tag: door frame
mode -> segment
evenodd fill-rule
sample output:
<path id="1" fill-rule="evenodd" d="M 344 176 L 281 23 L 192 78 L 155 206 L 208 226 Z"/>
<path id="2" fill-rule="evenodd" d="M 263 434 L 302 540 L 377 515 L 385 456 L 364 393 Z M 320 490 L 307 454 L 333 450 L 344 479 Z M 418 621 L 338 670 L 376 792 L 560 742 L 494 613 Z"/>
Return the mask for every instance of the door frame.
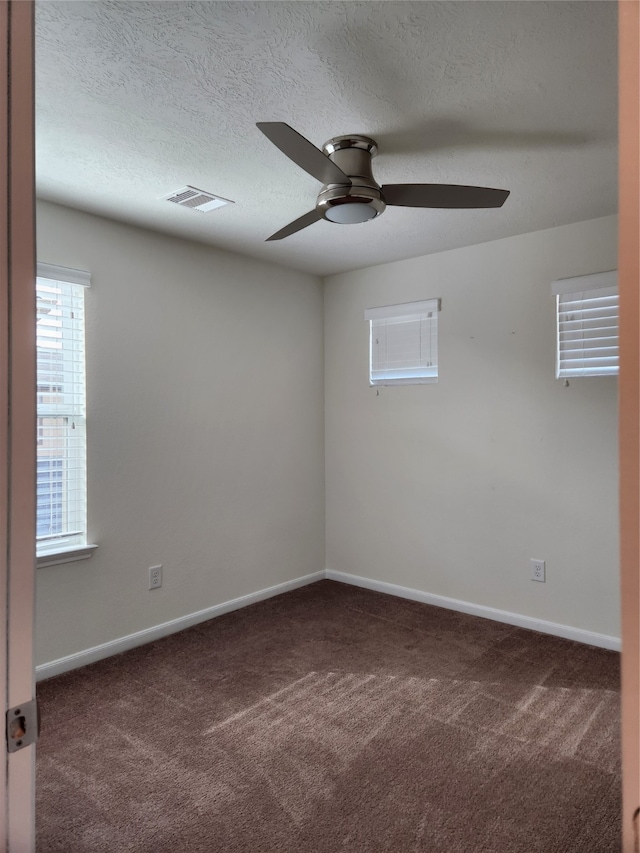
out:
<path id="1" fill-rule="evenodd" d="M 622 616 L 622 702 L 623 853 L 635 853 L 639 850 L 638 825 L 638 808 L 640 804 L 640 450 L 640 309 L 639 292 L 640 270 L 640 171 L 640 5 L 638 0 L 619 0 L 619 248 L 620 342 L 619 415 L 620 537 L 620 561 Z"/>
<path id="2" fill-rule="evenodd" d="M 0 56 L 2 83 L 0 90 L 0 393 L 5 412 L 0 429 L 0 541 L 7 543 L 0 556 L 0 618 L 7 640 L 0 653 L 0 676 L 4 698 L 2 729 L 6 711 L 35 698 L 34 641 L 35 561 L 35 504 L 36 482 L 34 449 L 36 445 L 35 287 L 34 42 L 34 0 L 0 0 Z M 5 735 L 4 757 L 0 774 L 0 853 L 28 853 L 35 849 L 35 744 L 8 754 Z"/>

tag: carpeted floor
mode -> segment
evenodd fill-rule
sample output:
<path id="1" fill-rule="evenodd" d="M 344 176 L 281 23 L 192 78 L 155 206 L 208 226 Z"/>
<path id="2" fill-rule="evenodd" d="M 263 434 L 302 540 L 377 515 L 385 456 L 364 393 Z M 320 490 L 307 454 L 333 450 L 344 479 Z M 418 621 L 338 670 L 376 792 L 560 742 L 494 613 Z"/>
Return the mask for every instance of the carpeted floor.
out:
<path id="1" fill-rule="evenodd" d="M 43 732 L 37 751 L 37 850 L 70 853 L 380 853 L 612 853 L 620 851 L 619 679 L 617 654 L 492 622 L 323 580 L 39 685 Z"/>

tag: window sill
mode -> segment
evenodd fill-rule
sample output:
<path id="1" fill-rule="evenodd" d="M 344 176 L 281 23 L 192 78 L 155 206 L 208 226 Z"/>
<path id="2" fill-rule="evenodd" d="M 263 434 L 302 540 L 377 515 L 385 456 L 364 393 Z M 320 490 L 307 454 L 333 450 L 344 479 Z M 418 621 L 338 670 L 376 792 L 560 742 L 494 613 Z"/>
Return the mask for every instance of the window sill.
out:
<path id="1" fill-rule="evenodd" d="M 95 550 L 98 546 L 94 544 L 72 547 L 56 552 L 50 552 L 36 556 L 36 566 L 38 569 L 48 566 L 68 563 L 91 558 Z"/>

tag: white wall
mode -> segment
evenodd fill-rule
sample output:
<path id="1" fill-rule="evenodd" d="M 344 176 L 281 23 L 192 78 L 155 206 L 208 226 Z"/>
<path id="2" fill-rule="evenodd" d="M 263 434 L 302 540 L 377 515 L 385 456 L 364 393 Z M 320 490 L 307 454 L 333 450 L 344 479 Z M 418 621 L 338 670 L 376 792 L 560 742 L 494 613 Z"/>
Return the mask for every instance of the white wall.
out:
<path id="1" fill-rule="evenodd" d="M 93 284 L 87 295 L 88 483 L 89 536 L 100 546 L 91 560 L 40 569 L 37 576 L 37 663 L 49 661 L 324 568 L 324 522 L 322 282 L 314 277 L 42 202 L 37 211 L 38 260 L 91 271 Z M 162 589 L 148 592 L 148 566 L 164 565 Z"/>
<path id="2" fill-rule="evenodd" d="M 616 377 L 574 379 L 568 388 L 554 378 L 555 303 L 550 290 L 552 280 L 616 268 L 617 218 L 609 217 L 330 277 L 325 283 L 325 360 L 327 543 L 327 568 L 613 636 L 619 636 Z M 368 386 L 368 325 L 363 318 L 364 308 L 428 298 L 443 297 L 439 323 L 440 380 L 436 385 L 382 388 L 379 395 Z M 529 581 L 529 558 L 547 560 L 547 583 Z"/>
<path id="3" fill-rule="evenodd" d="M 619 636 L 616 379 L 574 379 L 568 388 L 554 378 L 554 304 L 549 285 L 555 279 L 616 268 L 616 220 L 615 216 L 331 277 L 324 287 L 326 409 L 323 422 L 322 284 L 317 278 L 46 203 L 38 203 L 38 260 L 92 271 L 93 285 L 87 296 L 87 339 L 90 538 L 100 545 L 92 560 L 40 569 L 37 580 L 37 663 L 45 663 L 255 591 L 327 568 L 613 636 Z M 368 331 L 364 308 L 440 296 L 440 382 L 435 385 L 373 389 L 368 388 Z M 547 584 L 528 580 L 530 556 L 547 560 Z M 164 587 L 147 591 L 147 568 L 157 563 L 164 565 Z M 326 452 L 326 562 L 324 557 Z"/>

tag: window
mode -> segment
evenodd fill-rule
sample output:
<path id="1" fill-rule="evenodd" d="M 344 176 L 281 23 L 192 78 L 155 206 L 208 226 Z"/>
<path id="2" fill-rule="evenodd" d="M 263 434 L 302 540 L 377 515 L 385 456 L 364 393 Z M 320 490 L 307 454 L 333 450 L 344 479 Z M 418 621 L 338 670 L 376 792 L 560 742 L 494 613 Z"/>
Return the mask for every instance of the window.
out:
<path id="1" fill-rule="evenodd" d="M 37 328 L 37 498 L 36 547 L 39 565 L 50 556 L 76 552 L 88 557 L 86 511 L 85 355 L 84 292 L 90 281 L 88 273 L 39 263 L 36 286 Z"/>
<path id="2" fill-rule="evenodd" d="M 437 337 L 438 298 L 424 301 L 366 309 L 364 318 L 370 322 L 370 386 L 437 383 L 438 375 Z"/>
<path id="3" fill-rule="evenodd" d="M 618 348 L 618 308 L 617 271 L 609 272 L 561 280 L 553 282 L 552 291 L 556 297 L 557 334 L 556 363 L 556 378 L 614 375 L 619 373 Z"/>

